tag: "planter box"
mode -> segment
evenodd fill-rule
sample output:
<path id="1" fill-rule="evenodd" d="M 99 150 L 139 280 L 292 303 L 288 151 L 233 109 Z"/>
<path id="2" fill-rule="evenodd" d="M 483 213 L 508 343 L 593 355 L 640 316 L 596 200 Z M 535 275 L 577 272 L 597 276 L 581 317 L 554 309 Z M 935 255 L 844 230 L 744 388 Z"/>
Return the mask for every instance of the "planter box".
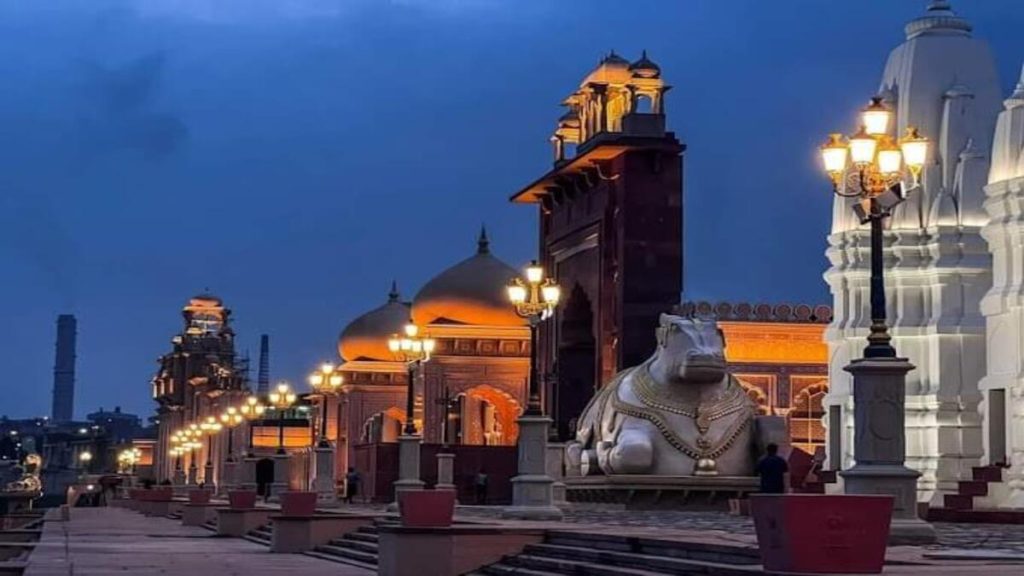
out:
<path id="1" fill-rule="evenodd" d="M 170 502 L 173 498 L 173 488 L 153 488 L 149 490 L 142 489 L 143 501 L 156 502 Z"/>
<path id="2" fill-rule="evenodd" d="M 398 497 L 399 510 L 402 525 L 408 527 L 446 527 L 451 526 L 455 507 L 455 492 L 450 490 L 411 490 L 399 492 Z"/>
<path id="3" fill-rule="evenodd" d="M 893 504 L 892 496 L 795 494 L 779 495 L 767 495 L 755 494 L 750 497 L 750 506 L 765 571 L 797 573 L 882 573 Z"/>
<path id="4" fill-rule="evenodd" d="M 211 491 L 201 489 L 199 490 L 191 490 L 188 494 L 188 500 L 190 504 L 204 504 L 209 503 L 212 495 Z"/>
<path id="5" fill-rule="evenodd" d="M 257 495 L 255 491 L 244 490 L 228 491 L 229 506 L 233 509 L 250 509 L 255 508 Z"/>
<path id="6" fill-rule="evenodd" d="M 285 491 L 280 494 L 281 514 L 288 517 L 308 517 L 314 515 L 317 502 L 317 493 L 308 491 Z"/>

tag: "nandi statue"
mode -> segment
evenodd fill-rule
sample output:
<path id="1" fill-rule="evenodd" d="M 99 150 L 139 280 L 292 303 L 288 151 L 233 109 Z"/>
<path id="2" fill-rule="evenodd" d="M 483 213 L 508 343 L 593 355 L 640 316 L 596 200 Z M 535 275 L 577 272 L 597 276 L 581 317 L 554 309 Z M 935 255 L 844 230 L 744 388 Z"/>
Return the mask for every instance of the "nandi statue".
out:
<path id="1" fill-rule="evenodd" d="M 579 419 L 575 441 L 569 444 L 566 454 L 569 470 L 583 476 L 600 473 L 611 475 L 702 476 L 752 476 L 757 458 L 768 443 L 787 444 L 788 438 L 784 420 L 777 416 L 757 416 L 757 407 L 736 379 L 727 372 L 724 351 L 724 338 L 715 321 L 662 314 L 657 332 L 657 347 L 653 356 L 639 366 L 622 370 L 592 398 Z"/>

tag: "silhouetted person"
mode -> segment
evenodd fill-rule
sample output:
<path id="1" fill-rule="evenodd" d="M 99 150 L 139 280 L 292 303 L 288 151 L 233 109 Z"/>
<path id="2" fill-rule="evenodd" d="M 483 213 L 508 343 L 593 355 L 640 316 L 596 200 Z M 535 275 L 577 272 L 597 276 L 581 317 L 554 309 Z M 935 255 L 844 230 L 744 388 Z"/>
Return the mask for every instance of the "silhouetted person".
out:
<path id="1" fill-rule="evenodd" d="M 786 484 L 785 480 L 788 469 L 788 463 L 782 457 L 778 456 L 778 445 L 771 443 L 766 446 L 766 454 L 757 464 L 756 471 L 760 478 L 760 492 L 766 494 L 782 494 L 786 493 Z"/>
<path id="2" fill-rule="evenodd" d="M 361 476 L 353 467 L 349 467 L 346 476 L 345 496 L 344 501 L 349 504 L 353 504 L 353 500 L 358 494 L 361 481 Z"/>
<path id="3" fill-rule="evenodd" d="M 474 484 L 476 499 L 476 504 L 481 505 L 485 505 L 487 500 L 488 483 L 489 479 L 485 471 L 482 469 L 475 475 Z"/>

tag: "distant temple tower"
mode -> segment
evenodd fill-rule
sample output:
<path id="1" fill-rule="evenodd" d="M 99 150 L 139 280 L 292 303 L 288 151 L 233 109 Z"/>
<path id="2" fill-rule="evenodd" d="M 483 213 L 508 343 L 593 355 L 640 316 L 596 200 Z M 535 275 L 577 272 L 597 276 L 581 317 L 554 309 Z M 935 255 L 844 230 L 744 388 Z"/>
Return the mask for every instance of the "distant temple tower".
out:
<path id="1" fill-rule="evenodd" d="M 979 381 L 985 374 L 985 323 L 978 307 L 991 282 L 990 256 L 980 231 L 988 219 L 983 203 L 993 134 L 1002 99 L 994 60 L 985 42 L 971 37 L 972 25 L 951 10 L 948 1 L 934 0 L 923 15 L 905 25 L 906 41 L 890 53 L 878 93 L 896 113 L 891 136 L 901 136 L 909 125 L 917 127 L 932 143 L 920 188 L 912 192 L 889 220 L 885 241 L 886 290 L 891 331 L 897 354 L 908 358 L 916 368 L 908 374 L 906 384 L 906 465 L 922 473 L 918 485 L 918 499 L 942 505 L 942 494 L 956 491 L 958 480 L 971 480 L 971 467 L 978 464 L 982 454 Z M 830 391 L 826 399 L 829 433 L 828 451 L 829 467 L 838 470 L 853 465 L 853 403 L 850 374 L 842 370 L 852 359 L 861 357 L 869 324 L 869 237 L 850 207 L 850 199 L 836 198 L 827 255 L 832 265 L 825 275 L 833 296 L 834 319 L 825 334 L 830 350 Z"/>
<path id="2" fill-rule="evenodd" d="M 56 351 L 55 358 L 51 418 L 53 422 L 68 422 L 73 420 L 75 377 L 77 327 L 76 317 L 72 315 L 63 314 L 58 316 L 57 325 Z"/>
<path id="3" fill-rule="evenodd" d="M 553 320 L 544 324 L 539 343 L 540 371 L 546 382 L 546 400 L 562 439 L 593 394 L 594 389 L 622 368 L 639 364 L 651 354 L 655 345 L 654 331 L 659 313 L 669 311 L 680 302 L 683 272 L 682 243 L 683 216 L 682 145 L 671 132 L 666 132 L 664 97 L 670 87 L 662 81 L 660 68 L 644 54 L 632 64 L 612 51 L 562 103 L 569 109 L 559 120 L 552 138 L 555 167 L 511 197 L 513 202 L 538 204 L 540 220 L 540 261 L 563 288 L 564 299 Z"/>

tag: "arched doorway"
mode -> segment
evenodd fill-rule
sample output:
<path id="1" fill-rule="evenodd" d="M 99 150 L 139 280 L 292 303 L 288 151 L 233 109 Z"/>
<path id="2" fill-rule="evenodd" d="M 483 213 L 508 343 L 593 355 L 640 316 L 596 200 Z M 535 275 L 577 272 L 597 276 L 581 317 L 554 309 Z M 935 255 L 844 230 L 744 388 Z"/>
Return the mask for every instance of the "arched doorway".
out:
<path id="1" fill-rule="evenodd" d="M 824 447 L 825 437 L 825 432 L 822 422 L 824 414 L 823 400 L 828 391 L 827 383 L 812 384 L 800 390 L 794 397 L 791 410 L 788 415 L 790 420 L 789 424 L 791 440 L 794 445 L 812 454 L 820 447 Z"/>
<path id="2" fill-rule="evenodd" d="M 396 442 L 401 433 L 405 417 L 405 411 L 394 406 L 384 411 L 374 414 L 364 422 L 360 437 L 361 443 L 389 443 Z"/>
<path id="3" fill-rule="evenodd" d="M 518 437 L 518 426 L 515 419 L 521 414 L 521 406 L 509 393 L 488 385 L 479 385 L 458 394 L 455 399 L 451 421 L 450 439 L 456 444 L 475 445 L 509 446 L 515 444 Z"/>
<path id="4" fill-rule="evenodd" d="M 596 341 L 594 334 L 594 319 L 591 300 L 580 284 L 576 283 L 570 292 L 569 297 L 561 313 L 559 344 L 554 372 L 556 377 L 555 384 L 552 388 L 552 401 L 553 415 L 559 439 L 565 441 L 575 434 L 575 422 L 593 396 L 597 384 L 594 377 L 597 372 Z"/>
<path id="5" fill-rule="evenodd" d="M 268 497 L 270 486 L 274 481 L 274 463 L 272 459 L 268 458 L 262 458 L 256 462 L 255 468 L 256 476 L 257 491 L 261 496 Z"/>

